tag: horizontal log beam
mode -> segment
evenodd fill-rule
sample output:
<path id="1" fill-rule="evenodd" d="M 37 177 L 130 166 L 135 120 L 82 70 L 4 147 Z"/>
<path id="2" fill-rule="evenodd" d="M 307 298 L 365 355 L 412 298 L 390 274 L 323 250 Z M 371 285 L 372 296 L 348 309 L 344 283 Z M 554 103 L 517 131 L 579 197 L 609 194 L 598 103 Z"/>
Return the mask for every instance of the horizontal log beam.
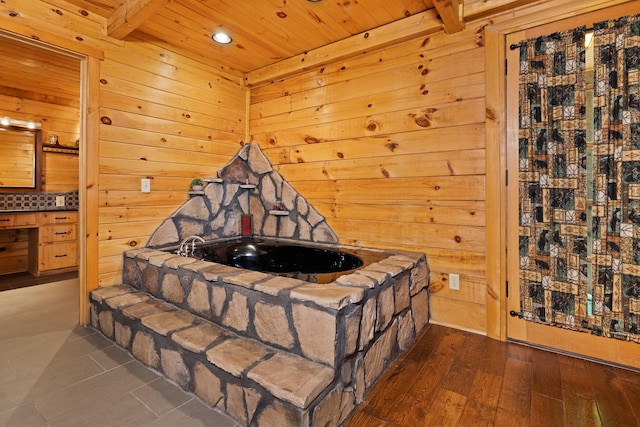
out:
<path id="1" fill-rule="evenodd" d="M 107 35 L 114 38 L 122 40 L 129 34 L 135 30 L 141 25 L 160 8 L 165 6 L 170 0 L 127 0 L 107 18 Z"/>
<path id="2" fill-rule="evenodd" d="M 250 87 L 266 83 L 289 76 L 304 70 L 322 66 L 328 63 L 368 52 L 410 39 L 435 33 L 442 29 L 442 23 L 435 9 L 432 9 L 388 24 L 301 54 L 262 68 L 248 72 L 245 76 L 245 84 Z"/>
<path id="3" fill-rule="evenodd" d="M 463 0 L 434 0 L 433 3 L 441 19 L 442 19 L 444 31 L 449 34 L 461 31 L 465 28 L 465 23 L 463 17 Z"/>

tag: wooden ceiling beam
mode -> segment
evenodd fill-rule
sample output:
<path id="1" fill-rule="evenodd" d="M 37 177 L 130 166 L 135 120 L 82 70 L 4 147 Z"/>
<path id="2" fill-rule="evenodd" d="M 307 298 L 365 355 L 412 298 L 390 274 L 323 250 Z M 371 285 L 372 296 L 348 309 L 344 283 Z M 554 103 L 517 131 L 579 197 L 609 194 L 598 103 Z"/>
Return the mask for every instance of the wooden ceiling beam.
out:
<path id="1" fill-rule="evenodd" d="M 254 86 L 272 81 L 292 75 L 303 70 L 319 67 L 328 63 L 371 51 L 414 38 L 424 36 L 438 32 L 442 30 L 442 23 L 435 10 L 431 9 L 359 34 L 292 57 L 281 61 L 249 72 L 245 74 L 245 86 Z"/>
<path id="2" fill-rule="evenodd" d="M 465 28 L 465 24 L 463 14 L 463 0 L 433 0 L 433 3 L 439 15 L 443 22 L 443 28 L 445 32 L 450 34 L 461 31 Z"/>
<path id="3" fill-rule="evenodd" d="M 164 6 L 172 0 L 127 0 L 107 18 L 107 35 L 114 38 L 121 40 L 141 25 L 149 18 L 160 8 Z"/>

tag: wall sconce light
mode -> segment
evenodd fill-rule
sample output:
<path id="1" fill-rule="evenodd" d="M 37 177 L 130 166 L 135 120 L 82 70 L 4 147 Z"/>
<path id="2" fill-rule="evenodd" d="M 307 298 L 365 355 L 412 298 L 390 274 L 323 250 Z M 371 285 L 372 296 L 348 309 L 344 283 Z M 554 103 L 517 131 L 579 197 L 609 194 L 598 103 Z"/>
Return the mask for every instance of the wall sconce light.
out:
<path id="1" fill-rule="evenodd" d="M 228 44 L 232 42 L 232 38 L 228 35 L 225 33 L 220 31 L 215 33 L 212 37 L 212 39 L 216 42 L 220 44 Z"/>
<path id="2" fill-rule="evenodd" d="M 0 121 L 0 125 L 5 126 L 11 126 L 32 129 L 41 128 L 41 123 L 32 121 L 29 121 L 14 119 L 4 116 Z"/>

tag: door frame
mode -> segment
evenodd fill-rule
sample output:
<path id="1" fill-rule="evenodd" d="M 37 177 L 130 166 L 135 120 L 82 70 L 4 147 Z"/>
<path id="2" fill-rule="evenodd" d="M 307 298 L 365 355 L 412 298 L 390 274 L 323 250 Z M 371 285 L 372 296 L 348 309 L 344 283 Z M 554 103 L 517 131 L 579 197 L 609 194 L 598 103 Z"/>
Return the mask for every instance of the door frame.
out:
<path id="1" fill-rule="evenodd" d="M 487 28 L 485 32 L 487 36 L 487 58 L 499 64 L 505 64 L 504 78 L 489 74 L 489 61 L 487 61 L 487 109 L 488 113 L 487 128 L 496 128 L 487 132 L 487 194 L 488 216 L 487 225 L 488 277 L 505 285 L 505 292 L 498 292 L 496 300 L 500 301 L 498 313 L 500 319 L 499 326 L 492 329 L 500 332 L 494 338 L 518 342 L 619 365 L 640 368 L 640 360 L 637 356 L 639 348 L 637 343 L 607 338 L 527 321 L 509 315 L 510 311 L 520 312 L 519 298 L 518 227 L 518 90 L 518 51 L 508 48 L 513 44 L 538 36 L 585 25 L 591 27 L 592 23 L 640 13 L 640 3 L 633 3 L 610 7 L 568 18 L 550 21 L 530 28 L 504 29 Z M 502 114 L 495 115 L 496 120 L 490 121 L 490 110 L 500 105 Z M 489 200 L 490 190 L 500 192 L 493 200 Z M 488 318 L 497 311 L 488 304 Z M 500 141 L 500 148 L 492 147 L 490 141 Z M 491 273 L 495 266 L 500 266 L 500 273 Z M 499 244 L 494 243 L 500 235 Z M 511 253 L 508 248 L 516 248 Z"/>
<path id="2" fill-rule="evenodd" d="M 98 166 L 99 155 L 98 151 L 99 141 L 99 85 L 100 63 L 104 56 L 102 51 L 90 48 L 83 52 L 79 52 L 64 43 L 59 46 L 48 43 L 19 34 L 0 29 L 0 37 L 8 38 L 80 60 L 80 109 L 79 156 L 79 176 L 78 243 L 79 323 L 84 326 L 89 325 L 89 310 L 88 293 L 97 287 L 99 282 L 98 257 Z"/>

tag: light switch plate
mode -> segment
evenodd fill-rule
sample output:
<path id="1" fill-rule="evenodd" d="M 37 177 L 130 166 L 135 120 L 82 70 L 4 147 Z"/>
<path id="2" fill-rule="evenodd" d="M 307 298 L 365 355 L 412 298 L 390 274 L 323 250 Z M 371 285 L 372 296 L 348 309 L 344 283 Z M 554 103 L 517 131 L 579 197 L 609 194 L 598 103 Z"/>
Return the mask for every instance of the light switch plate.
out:
<path id="1" fill-rule="evenodd" d="M 459 274 L 450 273 L 449 276 L 449 288 L 453 290 L 459 290 L 460 288 L 459 278 Z"/>
<path id="2" fill-rule="evenodd" d="M 56 196 L 55 199 L 55 206 L 57 207 L 61 207 L 65 206 L 65 196 Z"/>
<path id="3" fill-rule="evenodd" d="M 141 192 L 144 193 L 150 193 L 151 189 L 150 186 L 150 179 L 141 179 Z"/>

